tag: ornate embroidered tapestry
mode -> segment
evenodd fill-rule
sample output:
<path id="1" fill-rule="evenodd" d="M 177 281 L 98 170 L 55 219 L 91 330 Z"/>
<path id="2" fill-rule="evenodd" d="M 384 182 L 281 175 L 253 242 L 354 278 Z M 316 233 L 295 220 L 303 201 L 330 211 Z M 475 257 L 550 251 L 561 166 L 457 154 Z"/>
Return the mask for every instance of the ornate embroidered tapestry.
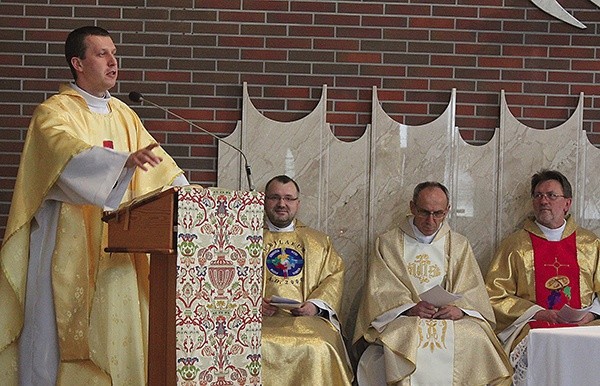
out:
<path id="1" fill-rule="evenodd" d="M 262 262 L 263 193 L 235 191 L 214 188 L 204 189 L 190 186 L 182 188 L 178 194 L 178 251 L 176 317 L 177 346 L 176 351 L 178 385 L 224 386 L 231 385 L 261 385 L 260 349 L 262 316 L 260 311 L 261 301 Z"/>

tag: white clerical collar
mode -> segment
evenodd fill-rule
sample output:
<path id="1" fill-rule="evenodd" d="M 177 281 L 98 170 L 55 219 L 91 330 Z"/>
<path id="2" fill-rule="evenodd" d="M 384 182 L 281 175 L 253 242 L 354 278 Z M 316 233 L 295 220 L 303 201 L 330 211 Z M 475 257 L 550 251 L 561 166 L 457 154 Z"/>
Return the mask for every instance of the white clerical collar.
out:
<path id="1" fill-rule="evenodd" d="M 70 84 L 72 88 L 78 92 L 85 100 L 90 110 L 97 113 L 102 114 L 107 114 L 111 111 L 108 106 L 108 102 L 111 98 L 110 93 L 106 90 L 104 97 L 97 97 L 87 92 L 81 88 L 75 83 L 71 82 Z"/>
<path id="2" fill-rule="evenodd" d="M 268 227 L 271 232 L 291 232 L 295 230 L 294 220 L 287 226 L 282 228 L 278 227 L 271 223 L 271 221 L 267 218 L 265 218 L 266 224 L 267 222 Z"/>
<path id="3" fill-rule="evenodd" d="M 540 229 L 541 230 L 548 241 L 560 241 L 562 237 L 563 232 L 566 226 L 566 220 L 562 220 L 564 221 L 562 226 L 558 228 L 554 229 L 549 228 L 541 224 L 536 220 L 535 222 L 536 224 Z"/>
<path id="4" fill-rule="evenodd" d="M 414 217 L 410 219 L 410 226 L 411 224 L 416 239 L 421 243 L 427 244 L 431 244 L 431 243 L 437 234 L 437 233 L 441 227 L 441 223 L 440 226 L 433 234 L 428 236 L 423 234 L 415 225 L 414 222 Z"/>

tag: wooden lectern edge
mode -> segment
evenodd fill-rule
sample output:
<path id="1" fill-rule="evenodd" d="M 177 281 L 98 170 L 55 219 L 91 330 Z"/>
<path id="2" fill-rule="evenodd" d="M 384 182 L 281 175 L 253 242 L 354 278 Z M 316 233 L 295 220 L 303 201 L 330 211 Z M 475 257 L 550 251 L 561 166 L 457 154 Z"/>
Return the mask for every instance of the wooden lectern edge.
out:
<path id="1" fill-rule="evenodd" d="M 128 215 L 131 210 L 145 204 L 173 191 L 176 192 L 182 188 L 178 186 L 171 186 L 169 187 L 163 187 L 148 193 L 123 204 L 117 209 L 113 211 L 104 211 L 102 219 L 103 222 L 108 222 L 114 219 L 118 220 L 119 216 L 123 214 Z"/>

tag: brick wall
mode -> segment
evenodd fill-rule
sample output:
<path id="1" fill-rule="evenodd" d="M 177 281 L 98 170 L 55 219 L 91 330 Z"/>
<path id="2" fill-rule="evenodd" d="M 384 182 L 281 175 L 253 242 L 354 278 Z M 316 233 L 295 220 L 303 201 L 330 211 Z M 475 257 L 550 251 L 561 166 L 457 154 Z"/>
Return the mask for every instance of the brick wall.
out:
<path id="1" fill-rule="evenodd" d="M 590 0 L 562 2 L 565 8 L 588 27 L 584 31 L 560 22 L 536 8 L 529 0 L 426 0 L 370 1 L 126 0 L 34 0 L 17 2 L 0 0 L 0 236 L 4 229 L 26 127 L 34 107 L 57 90 L 59 83 L 71 79 L 63 55 L 63 42 L 69 30 L 87 24 L 97 24 L 112 32 L 121 62 L 120 80 L 112 93 L 123 99 L 133 89 L 220 136 L 232 132 L 241 113 L 241 83 L 248 82 L 254 104 L 270 118 L 288 122 L 302 117 L 317 104 L 323 83 L 328 85 L 328 120 L 339 139 L 351 140 L 361 136 L 370 120 L 371 88 L 377 85 L 384 108 L 397 120 L 414 126 L 436 118 L 448 104 L 450 88 L 457 88 L 457 124 L 464 139 L 473 144 L 486 143 L 499 123 L 499 91 L 504 88 L 513 113 L 529 126 L 548 129 L 564 121 L 575 109 L 580 91 L 585 93 L 584 126 L 592 143 L 600 144 L 599 101 L 600 39 L 598 35 L 600 11 Z M 213 138 L 190 130 L 188 125 L 168 118 L 160 111 L 147 107 L 135 106 L 147 127 L 180 164 L 192 182 L 214 186 L 216 179 L 216 146 Z"/>

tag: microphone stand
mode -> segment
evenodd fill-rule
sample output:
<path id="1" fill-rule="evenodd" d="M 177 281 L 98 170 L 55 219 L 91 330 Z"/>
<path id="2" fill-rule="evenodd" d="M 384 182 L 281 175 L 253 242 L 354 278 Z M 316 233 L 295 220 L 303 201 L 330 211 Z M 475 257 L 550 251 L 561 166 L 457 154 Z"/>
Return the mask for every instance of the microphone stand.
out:
<path id="1" fill-rule="evenodd" d="M 248 162 L 246 155 L 240 149 L 217 136 L 189 120 L 145 98 L 138 92 L 133 91 L 129 93 L 129 99 L 134 102 L 145 102 L 179 119 L 204 133 L 209 135 L 214 138 L 218 141 L 223 143 L 229 146 L 238 152 L 242 157 L 244 161 L 247 180 L 248 186 L 250 191 L 255 191 L 255 188 L 252 182 L 251 173 L 251 168 Z"/>

